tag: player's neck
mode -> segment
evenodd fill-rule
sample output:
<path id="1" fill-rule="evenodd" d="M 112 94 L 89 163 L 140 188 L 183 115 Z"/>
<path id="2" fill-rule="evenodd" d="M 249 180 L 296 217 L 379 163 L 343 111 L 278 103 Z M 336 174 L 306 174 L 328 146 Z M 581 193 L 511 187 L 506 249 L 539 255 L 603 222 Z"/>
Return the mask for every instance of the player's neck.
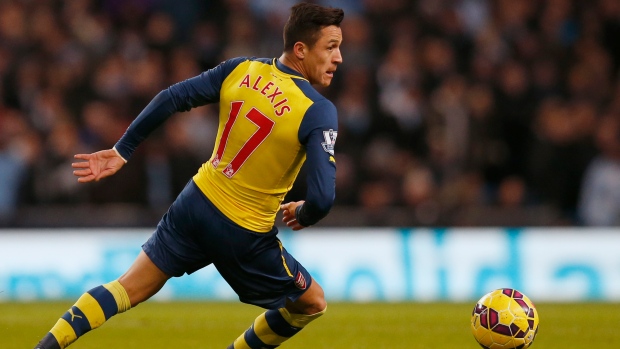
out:
<path id="1" fill-rule="evenodd" d="M 290 55 L 285 52 L 285 53 L 282 54 L 278 60 L 283 64 L 289 68 L 290 68 L 296 71 L 301 74 L 304 78 L 308 78 L 304 68 L 301 60 L 296 59 L 296 57 Z"/>

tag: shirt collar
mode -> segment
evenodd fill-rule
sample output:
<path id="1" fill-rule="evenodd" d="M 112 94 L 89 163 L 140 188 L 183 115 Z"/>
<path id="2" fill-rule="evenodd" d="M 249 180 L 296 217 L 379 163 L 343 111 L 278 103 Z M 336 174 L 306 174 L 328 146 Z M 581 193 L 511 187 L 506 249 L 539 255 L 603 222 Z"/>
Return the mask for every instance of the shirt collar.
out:
<path id="1" fill-rule="evenodd" d="M 287 74 L 293 75 L 305 79 L 301 73 L 285 65 L 281 62 L 280 62 L 278 58 L 274 58 L 275 64 L 278 69 Z"/>

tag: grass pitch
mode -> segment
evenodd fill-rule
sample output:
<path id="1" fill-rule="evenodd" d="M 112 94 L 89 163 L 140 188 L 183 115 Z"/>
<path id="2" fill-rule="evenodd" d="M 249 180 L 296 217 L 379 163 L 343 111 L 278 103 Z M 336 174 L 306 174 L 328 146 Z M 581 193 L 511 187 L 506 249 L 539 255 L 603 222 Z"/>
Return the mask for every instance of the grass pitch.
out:
<path id="1" fill-rule="evenodd" d="M 294 349 L 458 349 L 479 348 L 470 332 L 469 324 L 471 311 L 475 302 L 471 304 L 441 303 L 329 303 L 327 314 L 280 347 Z M 173 349 L 180 348 L 223 349 L 245 330 L 262 310 L 256 307 L 238 303 L 188 302 L 162 303 L 150 301 L 112 319 L 98 329 L 87 334 L 68 348 L 75 349 L 116 348 L 131 349 Z M 540 316 L 540 331 L 532 347 L 541 349 L 620 348 L 620 304 L 600 303 L 561 304 L 537 304 Z M 51 303 L 0 303 L 0 349 L 31 349 L 73 302 L 55 302 Z"/>

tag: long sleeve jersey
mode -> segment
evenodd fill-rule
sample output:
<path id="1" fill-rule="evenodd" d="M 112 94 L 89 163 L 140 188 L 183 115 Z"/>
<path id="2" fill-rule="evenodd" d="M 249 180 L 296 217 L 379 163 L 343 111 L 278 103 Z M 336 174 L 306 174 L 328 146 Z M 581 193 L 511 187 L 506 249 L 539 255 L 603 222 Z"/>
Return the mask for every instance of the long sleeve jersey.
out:
<path id="1" fill-rule="evenodd" d="M 174 113 L 211 103 L 219 103 L 219 126 L 212 157 L 202 165 L 193 179 L 199 188 L 222 213 L 238 225 L 256 232 L 269 232 L 272 228 L 280 205 L 293 184 L 305 161 L 307 170 L 307 192 L 304 205 L 296 211 L 298 222 L 305 226 L 314 224 L 327 215 L 333 204 L 335 193 L 335 167 L 334 148 L 337 135 L 337 112 L 333 104 L 319 93 L 297 72 L 280 63 L 278 59 L 240 57 L 228 60 L 195 77 L 176 84 L 160 92 L 135 119 L 115 147 L 127 161 L 142 140 Z"/>

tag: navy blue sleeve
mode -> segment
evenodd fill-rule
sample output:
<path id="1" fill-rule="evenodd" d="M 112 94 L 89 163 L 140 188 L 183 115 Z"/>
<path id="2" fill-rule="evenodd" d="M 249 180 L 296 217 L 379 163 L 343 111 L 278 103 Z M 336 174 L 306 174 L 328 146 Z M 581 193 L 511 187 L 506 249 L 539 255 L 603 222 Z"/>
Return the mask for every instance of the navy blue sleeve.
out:
<path id="1" fill-rule="evenodd" d="M 186 111 L 199 106 L 219 101 L 220 91 L 223 81 L 238 64 L 248 59 L 244 57 L 240 57 L 223 62 L 217 66 L 197 76 L 175 84 L 164 90 L 154 97 L 130 125 L 115 147 L 120 154 L 125 160 L 129 159 L 139 144 L 172 115 L 177 112 Z"/>
<path id="2" fill-rule="evenodd" d="M 315 103 L 308 109 L 300 127 L 299 134 L 300 141 L 306 148 L 307 188 L 305 203 L 297 208 L 296 214 L 297 222 L 303 226 L 314 225 L 328 214 L 333 204 L 335 197 L 336 166 L 334 156 L 334 147 L 337 135 L 337 129 L 338 125 L 336 107 L 329 101 L 324 99 Z"/>

